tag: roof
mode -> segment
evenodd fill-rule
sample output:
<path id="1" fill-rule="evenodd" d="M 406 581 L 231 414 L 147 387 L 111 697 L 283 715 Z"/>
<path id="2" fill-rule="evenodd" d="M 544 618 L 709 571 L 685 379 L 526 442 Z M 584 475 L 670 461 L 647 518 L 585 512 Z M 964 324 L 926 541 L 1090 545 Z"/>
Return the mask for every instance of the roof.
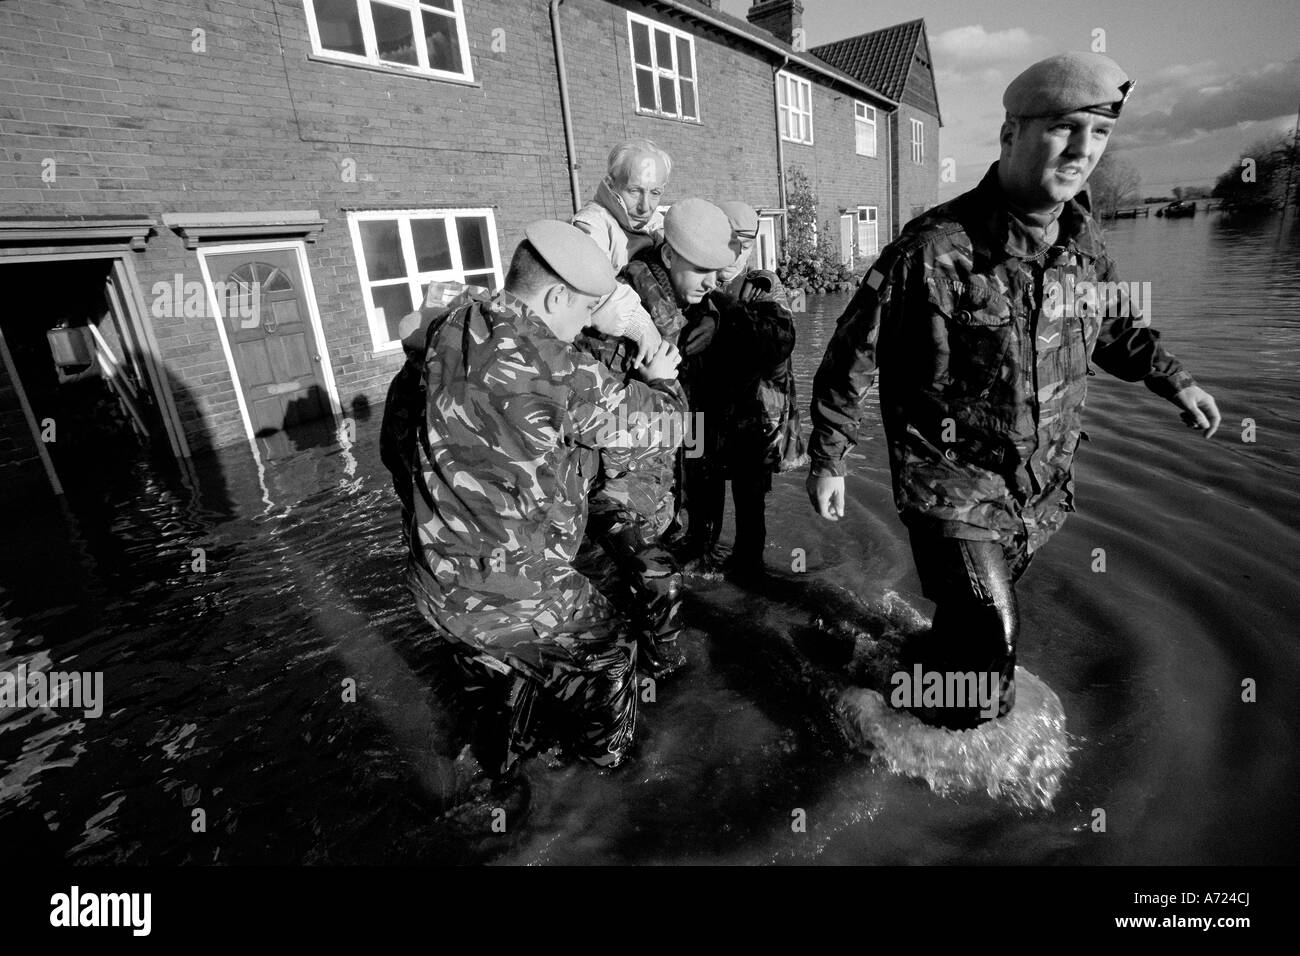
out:
<path id="1" fill-rule="evenodd" d="M 814 47 L 810 51 L 827 63 L 854 76 L 878 89 L 891 99 L 899 100 L 903 93 L 918 40 L 924 30 L 924 20 L 918 19 L 854 37 Z"/>
<path id="2" fill-rule="evenodd" d="M 746 20 L 710 7 L 699 0 L 649 0 L 653 4 L 668 8 L 746 39 L 756 44 L 781 53 L 791 62 L 881 100 L 891 106 L 897 106 L 897 98 L 887 95 L 872 83 L 844 70 L 809 51 L 797 51 L 788 43 Z"/>

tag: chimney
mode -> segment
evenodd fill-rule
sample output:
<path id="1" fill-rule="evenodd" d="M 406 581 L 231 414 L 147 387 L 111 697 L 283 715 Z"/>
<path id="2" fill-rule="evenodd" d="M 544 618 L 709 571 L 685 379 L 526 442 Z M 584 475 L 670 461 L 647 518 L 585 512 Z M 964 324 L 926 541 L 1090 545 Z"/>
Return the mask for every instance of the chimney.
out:
<path id="1" fill-rule="evenodd" d="M 770 33 L 780 40 L 794 45 L 797 30 L 802 32 L 802 20 L 803 4 L 797 0 L 756 0 L 745 15 L 750 23 Z"/>

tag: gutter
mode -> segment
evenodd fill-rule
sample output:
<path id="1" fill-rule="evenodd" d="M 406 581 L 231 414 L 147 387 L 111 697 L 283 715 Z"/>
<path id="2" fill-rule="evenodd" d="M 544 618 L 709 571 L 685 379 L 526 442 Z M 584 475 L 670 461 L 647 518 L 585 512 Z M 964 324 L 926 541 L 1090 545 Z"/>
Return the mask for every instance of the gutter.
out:
<path id="1" fill-rule="evenodd" d="M 674 0 L 652 0 L 654 2 L 748 42 L 781 57 L 788 63 L 791 56 L 791 50 L 783 48 L 774 41 L 769 41 L 744 31 L 697 8 Z M 885 96 L 872 88 L 811 59 L 797 57 L 796 62 L 808 69 L 836 82 L 868 94 L 882 102 L 896 108 L 901 104 Z"/>
<path id="2" fill-rule="evenodd" d="M 559 86 L 562 121 L 565 139 L 566 159 L 569 175 L 573 212 L 577 213 L 582 206 L 580 186 L 578 181 L 576 155 L 572 116 L 569 101 L 567 75 L 559 17 L 559 7 L 565 0 L 550 0 L 549 9 Z"/>

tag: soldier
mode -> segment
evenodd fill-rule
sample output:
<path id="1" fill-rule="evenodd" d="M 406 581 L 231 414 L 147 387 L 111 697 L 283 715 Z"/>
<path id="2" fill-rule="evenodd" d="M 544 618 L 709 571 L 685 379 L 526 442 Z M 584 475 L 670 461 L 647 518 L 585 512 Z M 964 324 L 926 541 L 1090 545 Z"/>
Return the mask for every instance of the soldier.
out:
<path id="1" fill-rule="evenodd" d="M 905 665 L 919 662 L 933 671 L 1000 673 L 999 716 L 1012 710 L 1019 617 L 1014 585 L 1035 553 L 1074 509 L 1072 471 L 1090 362 L 1125 381 L 1140 381 L 1181 410 L 1184 421 L 1211 437 L 1221 420 L 1213 398 L 1199 387 L 1123 296 L 1083 315 L 1061 308 L 1060 290 L 1068 283 L 1114 282 L 1118 277 L 1096 224 L 1076 197 L 1100 159 L 1133 84 L 1113 60 L 1098 54 L 1068 53 L 1037 62 L 1012 81 L 1005 93 L 1000 157 L 976 188 L 910 222 L 876 262 L 842 317 L 815 379 L 809 496 L 821 517 L 836 520 L 844 515 L 844 456 L 856 440 L 861 408 L 878 360 L 882 370 L 880 398 L 897 506 L 906 525 L 925 596 L 936 603 L 932 632 L 905 652 Z M 922 718 L 958 728 L 978 723 L 978 715 L 968 710 L 920 711 Z"/>
<path id="2" fill-rule="evenodd" d="M 678 644 L 681 575 L 677 565 L 660 541 L 675 514 L 673 490 L 677 449 L 667 449 L 626 469 L 605 453 L 590 498 L 589 542 L 582 564 L 628 607 L 636 624 L 644 668 L 658 678 L 684 665 L 685 656 Z M 716 270 L 735 259 L 729 247 L 731 231 L 724 213 L 702 199 L 686 199 L 673 206 L 665 220 L 665 240 L 643 250 L 619 275 L 635 291 L 664 341 L 674 343 L 686 322 L 682 309 L 700 301 L 716 285 Z M 575 343 L 626 379 L 636 367 L 632 343 L 625 338 L 590 330 Z M 683 408 L 678 432 L 683 435 L 691 422 Z"/>
<path id="3" fill-rule="evenodd" d="M 424 411 L 411 459 L 408 582 L 420 610 L 441 637 L 458 646 L 467 681 L 496 697 L 478 729 L 492 728 L 487 744 L 497 751 L 482 762 L 489 771 L 507 772 L 540 745 L 545 732 L 598 766 L 613 767 L 623 760 L 633 739 L 636 711 L 634 672 L 637 650 L 626 623 L 572 566 L 587 519 L 586 494 L 600 441 L 609 441 L 621 448 L 626 468 L 660 453 L 664 415 L 680 414 L 685 397 L 675 380 L 678 357 L 672 345 L 662 344 L 640 372 L 641 381 L 615 380 L 606 367 L 570 345 L 600 299 L 614 289 L 613 269 L 591 239 L 569 224 L 544 220 L 530 225 L 514 255 L 503 290 L 491 297 L 471 297 L 452 311 L 438 310 L 428 323 L 423 371 Z"/>
<path id="4" fill-rule="evenodd" d="M 715 301 L 719 322 L 702 354 L 699 371 L 691 368 L 692 411 L 701 410 L 707 423 L 705 455 L 685 462 L 687 493 L 691 503 L 687 570 L 716 568 L 724 552 L 718 545 L 725 508 L 726 484 L 730 479 L 735 507 L 735 541 L 732 555 L 722 566 L 730 572 L 747 578 L 762 574 L 766 534 L 765 500 L 772 487 L 772 473 L 803 465 L 791 354 L 795 343 L 794 321 L 784 289 L 776 275 L 767 270 L 747 268 L 758 231 L 758 213 L 744 202 L 732 201 L 718 204 L 730 221 L 735 262 L 719 271 L 719 288 L 709 295 Z"/>

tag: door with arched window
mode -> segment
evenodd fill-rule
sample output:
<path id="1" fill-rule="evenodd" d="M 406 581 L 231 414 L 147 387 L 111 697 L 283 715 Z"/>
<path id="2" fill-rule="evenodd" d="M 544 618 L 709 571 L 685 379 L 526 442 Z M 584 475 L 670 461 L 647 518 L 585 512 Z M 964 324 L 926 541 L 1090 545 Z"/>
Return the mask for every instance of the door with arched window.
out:
<path id="1" fill-rule="evenodd" d="M 276 451 L 285 440 L 267 440 L 282 432 L 296 444 L 308 425 L 313 432 L 327 433 L 333 422 L 321 351 L 312 328 L 308 300 L 294 249 L 265 250 L 209 254 L 206 260 L 254 437 L 271 457 L 279 457 Z"/>

